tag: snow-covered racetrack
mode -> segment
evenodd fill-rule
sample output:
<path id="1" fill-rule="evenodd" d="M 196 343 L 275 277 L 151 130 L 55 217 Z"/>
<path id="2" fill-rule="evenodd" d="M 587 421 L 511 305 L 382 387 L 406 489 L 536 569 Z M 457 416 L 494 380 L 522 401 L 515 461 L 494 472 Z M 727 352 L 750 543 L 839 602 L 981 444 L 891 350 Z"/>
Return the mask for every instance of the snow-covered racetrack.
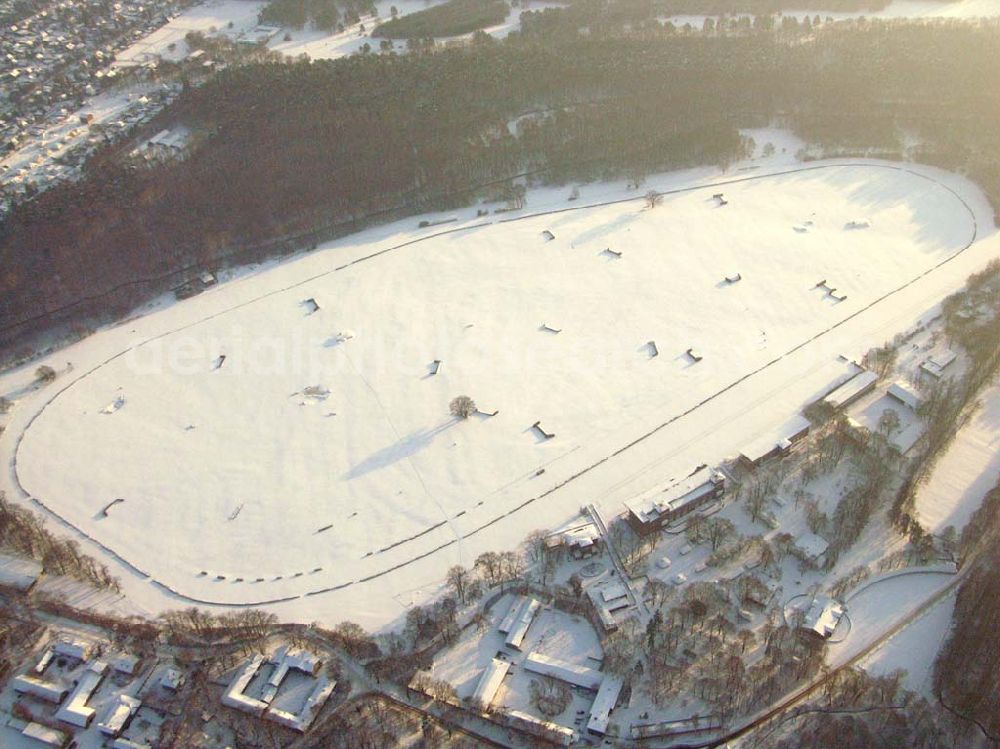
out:
<path id="1" fill-rule="evenodd" d="M 432 556 L 438 574 L 457 561 L 469 564 L 482 549 L 480 529 L 511 516 L 521 535 L 555 516 L 570 516 L 581 498 L 559 489 L 644 437 L 698 408 L 859 315 L 882 315 L 896 292 L 962 252 L 976 237 L 976 215 L 955 191 L 921 170 L 866 163 L 823 165 L 677 191 L 652 210 L 637 200 L 448 231 L 424 239 L 358 249 L 365 261 L 349 263 L 326 249 L 156 314 L 157 331 L 75 377 L 31 420 L 18 444 L 15 471 L 22 490 L 110 551 L 188 601 L 238 605 L 287 600 L 373 581 Z M 461 423 L 448 416 L 448 401 L 458 394 L 470 394 L 486 412 Z M 537 421 L 556 437 L 545 442 L 531 427 Z M 847 299 L 838 302 L 816 283 L 823 280 Z M 303 394 L 310 385 L 330 390 L 324 399 Z M 684 352 L 691 347 L 703 358 L 695 364 Z"/>

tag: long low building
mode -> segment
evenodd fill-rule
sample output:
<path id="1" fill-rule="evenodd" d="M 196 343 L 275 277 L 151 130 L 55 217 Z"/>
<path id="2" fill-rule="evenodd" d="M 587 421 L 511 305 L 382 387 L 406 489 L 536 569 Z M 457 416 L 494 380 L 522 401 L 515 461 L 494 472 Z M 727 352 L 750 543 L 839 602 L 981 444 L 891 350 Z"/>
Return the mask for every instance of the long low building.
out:
<path id="1" fill-rule="evenodd" d="M 545 720 L 519 710 L 511 710 L 506 713 L 509 722 L 523 730 L 530 732 L 551 742 L 564 746 L 570 746 L 576 739 L 576 733 L 568 727 Z"/>
<path id="2" fill-rule="evenodd" d="M 80 677 L 73 691 L 66 702 L 56 713 L 56 718 L 71 725 L 81 728 L 88 727 L 96 712 L 94 708 L 88 706 L 87 703 L 102 681 L 107 670 L 107 664 L 98 660 L 88 664 Z"/>
<path id="3" fill-rule="evenodd" d="M 589 733 L 601 736 L 606 734 L 610 720 L 610 716 L 617 702 L 624 683 L 621 678 L 612 674 L 605 674 L 590 710 L 587 727 Z"/>
<path id="4" fill-rule="evenodd" d="M 116 737 L 123 731 L 132 717 L 141 705 L 141 700 L 126 694 L 120 694 L 117 699 L 108 708 L 105 714 L 97 725 L 98 730 L 105 735 Z"/>
<path id="5" fill-rule="evenodd" d="M 702 467 L 684 479 L 661 486 L 625 503 L 629 523 L 636 532 L 643 535 L 660 530 L 667 524 L 722 495 L 725 489 L 725 478 L 722 473 L 706 467 Z"/>
<path id="6" fill-rule="evenodd" d="M 28 722 L 21 731 L 22 735 L 33 740 L 41 745 L 52 747 L 59 749 L 68 745 L 70 740 L 69 735 L 63 732 L 35 722 Z"/>
<path id="7" fill-rule="evenodd" d="M 259 654 L 246 661 L 236 673 L 223 695 L 221 700 L 224 705 L 259 717 L 263 715 L 268 706 L 264 701 L 247 696 L 244 692 L 263 663 L 265 658 Z"/>
<path id="8" fill-rule="evenodd" d="M 523 666 L 527 671 L 556 679 L 581 688 L 591 690 L 597 690 L 601 685 L 604 676 L 598 669 L 582 664 L 577 664 L 539 653 L 530 653 L 524 661 Z"/>
<path id="9" fill-rule="evenodd" d="M 787 455 L 794 444 L 806 436 L 810 428 L 810 421 L 802 415 L 797 415 L 781 427 L 759 437 L 744 448 L 739 455 L 740 462 L 747 468 L 756 468 L 770 458 Z"/>
<path id="10" fill-rule="evenodd" d="M 330 680 L 323 676 L 318 676 L 316 685 L 306 699 L 301 709 L 296 713 L 271 707 L 265 717 L 287 727 L 302 733 L 306 732 L 320 710 L 333 692 L 337 684 L 336 680 Z"/>
<path id="11" fill-rule="evenodd" d="M 510 669 L 510 662 L 493 657 L 481 675 L 471 699 L 472 704 L 482 710 L 487 710 L 493 702 L 498 691 Z"/>
<path id="12" fill-rule="evenodd" d="M 844 408 L 853 403 L 868 393 L 873 391 L 877 383 L 878 377 L 874 372 L 863 370 L 855 374 L 824 397 L 823 402 L 835 409 Z"/>
<path id="13" fill-rule="evenodd" d="M 65 685 L 40 679 L 30 675 L 20 675 L 11 680 L 11 685 L 17 693 L 29 695 L 53 704 L 60 704 L 65 698 L 69 691 Z"/>
<path id="14" fill-rule="evenodd" d="M 508 635 L 505 642 L 508 647 L 519 650 L 534 618 L 541 607 L 540 602 L 533 598 L 525 598 L 520 608 Z"/>

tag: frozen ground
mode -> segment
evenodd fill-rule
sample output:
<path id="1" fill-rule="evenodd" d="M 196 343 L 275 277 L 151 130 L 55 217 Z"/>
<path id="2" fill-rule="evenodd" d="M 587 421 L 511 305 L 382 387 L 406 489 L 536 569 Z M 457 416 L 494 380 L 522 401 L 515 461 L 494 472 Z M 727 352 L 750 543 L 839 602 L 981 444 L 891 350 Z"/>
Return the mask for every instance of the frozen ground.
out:
<path id="1" fill-rule="evenodd" d="M 210 0 L 186 10 L 159 29 L 151 33 L 116 56 L 115 64 L 119 66 L 139 65 L 159 57 L 165 60 L 178 61 L 184 59 L 189 52 L 185 37 L 189 32 L 196 31 L 209 35 L 220 33 L 234 39 L 244 32 L 257 25 L 259 12 L 267 3 L 263 0 Z"/>
<path id="2" fill-rule="evenodd" d="M 937 463 L 928 481 L 919 487 L 916 497 L 915 509 L 922 524 L 932 532 L 937 534 L 950 525 L 961 532 L 975 510 L 979 508 L 986 493 L 996 485 L 1000 471 L 1000 388 L 994 384 L 981 397 L 982 406 L 969 423 L 963 426 Z"/>
<path id="3" fill-rule="evenodd" d="M 860 665 L 873 676 L 883 676 L 897 670 L 907 671 L 903 682 L 904 688 L 916 692 L 933 702 L 933 666 L 938 653 L 950 633 L 956 594 L 952 593 L 944 598 L 932 608 L 880 648 L 864 659 Z"/>
<path id="4" fill-rule="evenodd" d="M 131 321 L 57 353 L 50 363 L 64 373 L 55 386 L 35 392 L 28 386 L 33 368 L 5 374 L 0 389 L 20 399 L 0 446 L 17 454 L 19 480 L 29 493 L 103 546 L 87 548 L 114 562 L 129 595 L 150 611 L 197 601 L 271 604 L 286 619 L 352 616 L 373 627 L 394 619 L 417 591 L 431 591 L 451 563 L 470 564 L 481 550 L 513 547 L 533 528 L 558 525 L 592 500 L 617 513 L 622 500 L 695 465 L 724 458 L 820 393 L 843 370 L 838 354 L 854 357 L 912 323 L 998 252 L 993 238 L 960 252 L 973 235 L 971 213 L 943 184 L 960 192 L 979 220 L 980 239 L 994 233 L 987 206 L 975 187 L 941 171 L 840 164 L 776 176 L 780 158 L 723 176 L 699 169 L 650 179 L 649 186 L 670 189 L 750 176 L 763 178 L 674 194 L 652 211 L 641 200 L 465 229 L 476 222 L 469 208 L 446 226 L 414 231 L 416 219 L 371 230 Z M 446 412 L 449 399 L 464 392 L 498 416 L 455 423 Z M 529 192 L 529 210 L 569 208 L 562 189 Z M 591 185 L 575 205 L 624 196 L 622 185 Z M 824 276 L 849 296 L 836 304 L 811 287 Z M 557 437 L 545 442 L 530 428 L 535 420 Z M 309 385 L 330 390 L 325 399 L 302 394 Z M 691 346 L 705 358 L 693 366 L 683 354 Z M 870 229 L 847 231 L 845 222 L 864 219 Z M 730 204 L 719 209 L 710 196 L 723 190 Z M 744 277 L 736 286 L 720 282 L 735 270 Z M 655 339 L 661 355 L 650 359 L 647 341 Z M 439 375 L 428 376 L 433 359 L 444 362 Z M 302 302 L 311 297 L 321 306 L 313 315 Z M 777 134 L 753 133 L 761 144 Z"/>
<path id="5" fill-rule="evenodd" d="M 799 19 L 806 17 L 813 18 L 818 15 L 823 21 L 828 19 L 841 20 L 861 17 L 893 19 L 931 19 L 935 18 L 958 19 L 994 18 L 1000 15 L 1000 4 L 993 0 L 958 0 L 951 2 L 943 0 L 893 0 L 887 7 L 879 11 L 834 12 L 818 10 L 786 10 L 782 15 L 795 17 Z M 706 15 L 674 15 L 668 19 L 677 26 L 688 24 L 696 28 L 702 28 Z"/>

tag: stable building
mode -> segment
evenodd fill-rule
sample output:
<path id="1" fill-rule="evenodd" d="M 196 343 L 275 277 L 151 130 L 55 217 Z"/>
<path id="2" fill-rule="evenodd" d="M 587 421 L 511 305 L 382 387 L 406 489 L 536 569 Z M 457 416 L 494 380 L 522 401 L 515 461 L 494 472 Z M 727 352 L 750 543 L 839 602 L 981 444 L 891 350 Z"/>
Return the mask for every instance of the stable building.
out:
<path id="1" fill-rule="evenodd" d="M 94 716 L 95 709 L 86 705 L 92 695 L 98 688 L 108 668 L 106 663 L 100 660 L 89 663 L 83 672 L 68 700 L 56 714 L 56 718 L 61 721 L 80 728 L 87 728 Z"/>
<path id="2" fill-rule="evenodd" d="M 783 457 L 789 454 L 796 443 L 802 439 L 809 433 L 810 423 L 804 416 L 799 415 L 786 424 L 783 428 L 759 438 L 746 447 L 740 452 L 739 459 L 741 465 L 748 469 L 752 470 L 774 457 Z"/>
<path id="3" fill-rule="evenodd" d="M 879 377 L 873 372 L 865 370 L 861 370 L 830 392 L 823 398 L 823 402 L 835 410 L 845 408 L 874 390 Z"/>
<path id="4" fill-rule="evenodd" d="M 511 665 L 509 661 L 493 658 L 481 675 L 471 699 L 471 703 L 479 709 L 485 711 L 489 709 L 510 669 Z"/>
<path id="5" fill-rule="evenodd" d="M 726 481 L 723 473 L 703 466 L 686 478 L 657 488 L 625 503 L 629 525 L 641 536 L 658 531 L 668 524 L 719 497 L 724 493 Z"/>
<path id="6" fill-rule="evenodd" d="M 512 625 L 505 641 L 505 645 L 516 650 L 520 650 L 523 641 L 536 615 L 542 606 L 539 601 L 533 598 L 525 598 L 514 619 Z"/>
<path id="7" fill-rule="evenodd" d="M 587 725 L 588 732 L 594 735 L 604 736 L 607 732 L 611 714 L 617 702 L 624 683 L 622 678 L 611 674 L 606 674 L 601 683 L 594 701 L 591 707 Z"/>

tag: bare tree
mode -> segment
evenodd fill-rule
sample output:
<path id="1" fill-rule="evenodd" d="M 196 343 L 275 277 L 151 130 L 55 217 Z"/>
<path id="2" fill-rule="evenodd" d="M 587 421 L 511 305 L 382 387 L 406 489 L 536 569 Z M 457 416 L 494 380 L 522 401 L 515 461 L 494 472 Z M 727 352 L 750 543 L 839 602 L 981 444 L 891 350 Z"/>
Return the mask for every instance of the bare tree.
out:
<path id="1" fill-rule="evenodd" d="M 450 413 L 457 418 L 468 419 L 477 410 L 475 402 L 468 396 L 462 395 L 456 397 L 450 402 L 449 407 Z"/>
<path id="2" fill-rule="evenodd" d="M 459 600 L 464 604 L 466 600 L 467 585 L 470 573 L 466 568 L 460 565 L 455 565 L 448 570 L 446 576 L 447 582 Z"/>
<path id="3" fill-rule="evenodd" d="M 649 209 L 655 208 L 661 204 L 663 200 L 663 194 L 651 188 L 645 195 L 646 207 Z"/>
<path id="4" fill-rule="evenodd" d="M 35 373 L 36 381 L 40 384 L 46 384 L 50 383 L 56 379 L 56 371 L 50 366 L 46 365 L 42 365 L 37 368 Z"/>

